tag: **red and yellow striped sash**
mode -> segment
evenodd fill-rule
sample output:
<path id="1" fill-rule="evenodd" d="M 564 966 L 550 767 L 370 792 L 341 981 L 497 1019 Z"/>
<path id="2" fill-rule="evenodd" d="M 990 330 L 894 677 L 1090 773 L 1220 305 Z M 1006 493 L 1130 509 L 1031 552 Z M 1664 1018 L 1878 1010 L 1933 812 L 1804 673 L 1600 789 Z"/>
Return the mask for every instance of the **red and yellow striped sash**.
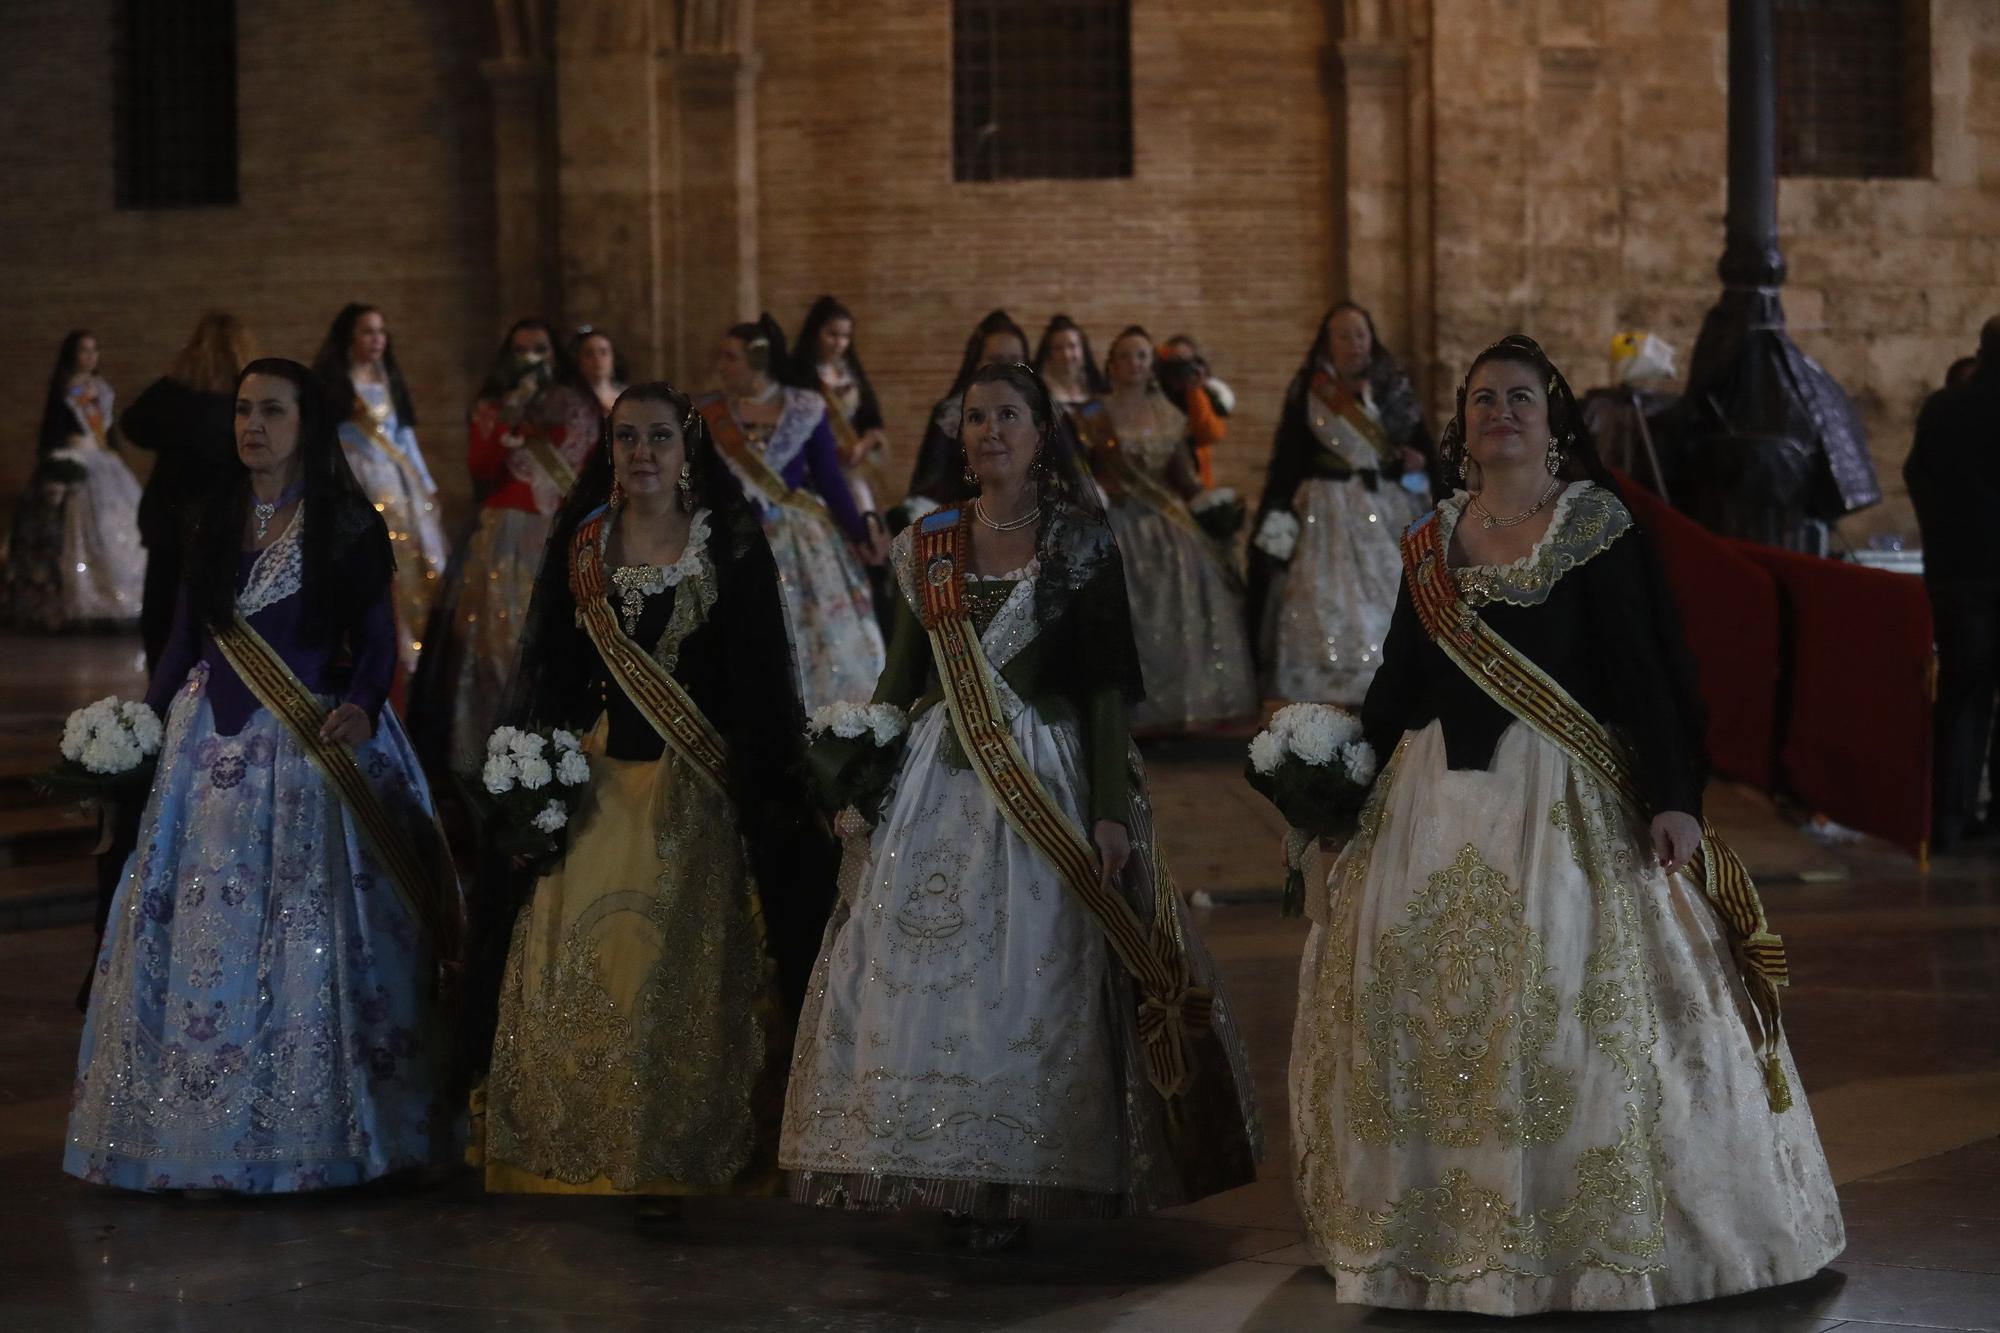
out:
<path id="1" fill-rule="evenodd" d="M 760 451 L 749 439 L 721 394 L 712 394 L 699 401 L 697 405 L 719 450 L 745 484 L 767 503 L 824 518 L 828 512 L 818 498 L 790 487 L 768 463 Z"/>
<path id="2" fill-rule="evenodd" d="M 1185 1092 L 1193 1077 L 1190 1036 L 1208 1026 L 1213 995 L 1192 983 L 1185 956 L 1166 921 L 1170 906 L 1162 896 L 1160 917 L 1150 931 L 1125 899 L 1102 882 L 1095 851 L 1034 775 L 1011 735 L 993 685 L 992 672 L 962 599 L 970 524 L 965 511 L 950 510 L 925 517 L 916 536 L 915 569 L 924 600 L 925 620 L 949 712 L 962 747 L 987 792 L 1011 827 L 1047 859 L 1107 940 L 1115 956 L 1140 988 L 1138 1026 L 1150 1081 L 1163 1096 Z M 1155 895 L 1171 894 L 1171 884 L 1157 883 Z"/>
<path id="3" fill-rule="evenodd" d="M 1413 606 L 1431 639 L 1490 698 L 1565 752 L 1638 813 L 1645 808 L 1624 749 L 1607 729 L 1555 681 L 1498 635 L 1459 594 L 1445 556 L 1436 512 L 1407 532 L 1402 543 L 1405 572 Z M 1781 1028 L 1778 989 L 1789 983 L 1788 961 L 1781 938 L 1772 932 L 1747 867 L 1704 819 L 1701 845 L 1686 869 L 1729 928 L 1750 995 L 1762 1018 L 1767 1091 L 1773 1110 L 1787 1110 L 1792 1100 L 1778 1057 Z"/>
<path id="4" fill-rule="evenodd" d="M 727 752 L 725 742 L 672 674 L 622 630 L 606 596 L 600 545 L 608 513 L 602 508 L 580 525 L 571 546 L 570 577 L 572 594 L 587 633 L 618 685 L 669 747 L 722 793 L 727 794 Z"/>
<path id="5" fill-rule="evenodd" d="M 1325 410 L 1333 413 L 1363 437 L 1382 462 L 1378 470 L 1387 471 L 1397 457 L 1396 450 L 1381 422 L 1367 412 L 1355 396 L 1327 372 L 1316 370 L 1310 381 L 1310 393 Z"/>

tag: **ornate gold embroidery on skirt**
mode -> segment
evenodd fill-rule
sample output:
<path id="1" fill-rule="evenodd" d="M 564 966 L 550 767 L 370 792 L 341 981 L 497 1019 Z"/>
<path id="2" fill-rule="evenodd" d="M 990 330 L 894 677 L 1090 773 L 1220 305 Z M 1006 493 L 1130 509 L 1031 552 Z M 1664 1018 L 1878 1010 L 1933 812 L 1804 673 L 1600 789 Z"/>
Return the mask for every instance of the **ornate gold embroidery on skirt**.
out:
<path id="1" fill-rule="evenodd" d="M 1455 1148 L 1477 1146 L 1493 1131 L 1504 1144 L 1548 1143 L 1560 1138 L 1569 1126 L 1575 1098 L 1572 1076 L 1545 1059 L 1561 1011 L 1540 936 L 1526 925 L 1520 894 L 1468 844 L 1448 869 L 1430 875 L 1427 889 L 1409 904 L 1410 923 L 1387 930 L 1375 946 L 1373 976 L 1360 990 L 1357 1018 L 1366 1033 L 1368 1060 L 1357 1067 L 1347 1100 L 1351 1131 L 1369 1143 L 1403 1142 L 1412 1133 Z"/>
<path id="2" fill-rule="evenodd" d="M 517 923 L 503 983 L 499 1032 L 488 1087 L 488 1159 L 573 1185 L 602 1180 L 621 1190 L 656 1190 L 664 1186 L 724 1186 L 750 1167 L 775 1130 L 759 1112 L 758 1085 L 774 1059 L 768 967 L 753 887 L 731 805 L 668 753 L 657 766 L 602 758 L 601 729 L 593 738 L 593 791 L 582 809 L 578 836 Z"/>

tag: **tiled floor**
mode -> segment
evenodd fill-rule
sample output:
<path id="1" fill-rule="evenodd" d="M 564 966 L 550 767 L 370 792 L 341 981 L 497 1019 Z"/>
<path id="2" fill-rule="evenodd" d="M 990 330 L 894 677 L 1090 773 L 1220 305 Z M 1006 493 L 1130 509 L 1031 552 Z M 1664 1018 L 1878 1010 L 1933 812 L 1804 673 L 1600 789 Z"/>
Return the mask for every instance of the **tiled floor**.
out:
<path id="1" fill-rule="evenodd" d="M 680 1225 L 642 1232 L 625 1201 L 486 1197 L 463 1174 L 428 1186 L 314 1197 L 193 1202 L 116 1194 L 62 1177 L 56 1168 L 77 1029 L 70 1001 L 89 941 L 77 927 L 0 936 L 0 1329 L 265 1330 L 407 1329 L 1082 1330 L 1532 1329 L 1805 1333 L 1923 1328 L 2000 1330 L 2000 859 L 1951 858 L 1921 878 L 1908 858 L 1876 847 L 1830 854 L 1797 839 L 1752 797 L 1725 798 L 1740 843 L 1755 843 L 1772 918 L 1791 943 L 1796 981 L 1786 1003 L 1792 1043 L 1841 1186 L 1851 1245 L 1829 1272 L 1791 1288 L 1654 1314 L 1513 1321 L 1407 1315 L 1338 1305 L 1303 1247 L 1285 1168 L 1283 1073 L 1302 929 L 1259 896 L 1275 882 L 1270 817 L 1242 790 L 1233 748 L 1195 743 L 1154 753 L 1155 792 L 1184 888 L 1213 890 L 1225 903 L 1202 919 L 1249 1037 L 1273 1151 L 1257 1184 L 1170 1214 L 1131 1222 L 1043 1225 L 1020 1253 L 974 1258 L 928 1217 L 870 1218 L 813 1213 L 775 1200 L 696 1204 Z M 24 707 L 0 696 L 0 720 Z"/>

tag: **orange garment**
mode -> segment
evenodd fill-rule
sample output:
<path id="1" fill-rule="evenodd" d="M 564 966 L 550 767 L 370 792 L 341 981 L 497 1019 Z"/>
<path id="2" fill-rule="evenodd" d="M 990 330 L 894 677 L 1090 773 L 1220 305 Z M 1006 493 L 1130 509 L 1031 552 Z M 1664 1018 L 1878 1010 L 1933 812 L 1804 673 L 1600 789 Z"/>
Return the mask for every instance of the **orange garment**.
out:
<path id="1" fill-rule="evenodd" d="M 1212 488 L 1214 484 L 1212 458 L 1212 448 L 1226 436 L 1227 424 L 1216 411 L 1204 387 L 1198 381 L 1189 390 L 1184 407 L 1201 483 L 1204 488 Z M 1178 360 L 1170 349 L 1162 348 L 1156 352 L 1161 360 Z"/>

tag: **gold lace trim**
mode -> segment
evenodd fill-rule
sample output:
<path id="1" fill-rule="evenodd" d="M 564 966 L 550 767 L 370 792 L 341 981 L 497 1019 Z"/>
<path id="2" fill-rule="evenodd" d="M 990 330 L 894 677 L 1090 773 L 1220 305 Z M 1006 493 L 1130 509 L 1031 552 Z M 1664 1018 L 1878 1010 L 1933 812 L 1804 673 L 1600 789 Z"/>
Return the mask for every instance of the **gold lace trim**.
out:
<path id="1" fill-rule="evenodd" d="M 1633 517 L 1612 491 L 1585 480 L 1572 485 L 1560 498 L 1548 530 L 1526 557 L 1506 565 L 1453 567 L 1452 574 L 1462 598 L 1473 607 L 1500 602 L 1530 607 L 1544 603 L 1562 576 L 1600 554 L 1632 526 Z M 1456 495 L 1439 504 L 1439 538 L 1442 549 L 1447 550 L 1468 497 Z"/>

